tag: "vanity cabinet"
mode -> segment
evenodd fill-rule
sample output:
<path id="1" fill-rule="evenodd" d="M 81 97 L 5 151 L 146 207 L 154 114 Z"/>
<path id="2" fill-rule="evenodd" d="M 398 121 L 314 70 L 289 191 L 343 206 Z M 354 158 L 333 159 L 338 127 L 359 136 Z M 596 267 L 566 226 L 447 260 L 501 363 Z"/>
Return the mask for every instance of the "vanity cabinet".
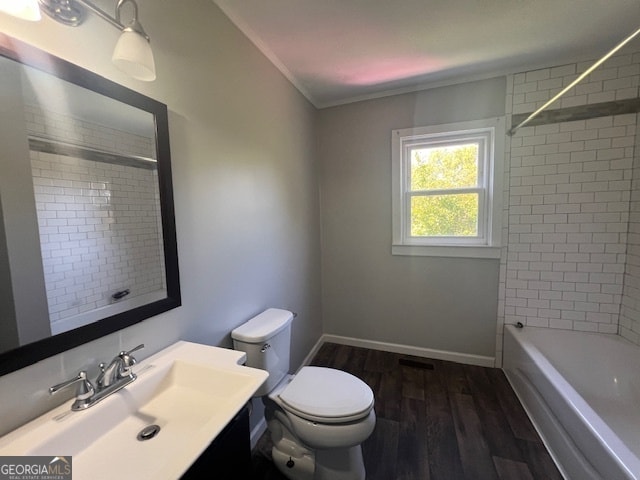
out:
<path id="1" fill-rule="evenodd" d="M 246 479 L 251 478 L 251 453 L 250 440 L 249 409 L 246 404 L 242 409 L 214 440 L 183 476 L 182 480 L 200 480 L 204 478 L 235 479 Z"/>

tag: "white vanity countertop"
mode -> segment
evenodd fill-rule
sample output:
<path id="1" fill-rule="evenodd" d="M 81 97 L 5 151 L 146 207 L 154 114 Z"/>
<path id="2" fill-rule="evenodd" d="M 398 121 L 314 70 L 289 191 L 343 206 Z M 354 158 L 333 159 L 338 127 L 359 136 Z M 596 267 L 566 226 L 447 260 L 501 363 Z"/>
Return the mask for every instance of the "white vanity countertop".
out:
<path id="1" fill-rule="evenodd" d="M 266 371 L 242 366 L 246 356 L 243 352 L 180 341 L 138 363 L 133 370 L 139 377 L 132 383 L 86 410 L 75 412 L 70 410 L 71 400 L 0 438 L 0 456 L 25 455 L 58 456 L 72 457 L 73 480 L 152 479 L 177 479 L 185 472 L 249 400 L 269 375 Z M 136 437 L 140 429 L 152 424 L 160 425 L 160 431 L 154 438 L 140 442 Z"/>

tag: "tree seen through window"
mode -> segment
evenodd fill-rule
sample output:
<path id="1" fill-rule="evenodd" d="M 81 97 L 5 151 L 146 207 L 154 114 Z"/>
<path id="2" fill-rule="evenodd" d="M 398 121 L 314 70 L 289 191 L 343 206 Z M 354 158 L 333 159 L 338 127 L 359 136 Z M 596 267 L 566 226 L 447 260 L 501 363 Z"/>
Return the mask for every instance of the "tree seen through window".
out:
<path id="1" fill-rule="evenodd" d="M 478 236 L 479 195 L 476 191 L 470 192 L 465 189 L 478 187 L 478 143 L 471 144 L 451 145 L 412 149 L 410 169 L 410 235 L 419 237 Z"/>

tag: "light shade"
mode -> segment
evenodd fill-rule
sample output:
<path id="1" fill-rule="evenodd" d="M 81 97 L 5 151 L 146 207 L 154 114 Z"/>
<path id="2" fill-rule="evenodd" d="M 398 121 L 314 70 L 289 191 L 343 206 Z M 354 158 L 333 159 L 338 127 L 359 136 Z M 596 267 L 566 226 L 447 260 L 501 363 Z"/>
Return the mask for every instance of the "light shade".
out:
<path id="1" fill-rule="evenodd" d="M 4 12 L 21 19 L 32 21 L 38 21 L 42 18 L 37 0 L 0 0 L 0 11 Z"/>
<path id="2" fill-rule="evenodd" d="M 113 63 L 120 69 L 134 78 L 145 81 L 152 81 L 156 79 L 155 64 L 149 41 L 137 32 L 129 28 L 125 28 L 122 32 L 115 47 L 112 59 Z"/>

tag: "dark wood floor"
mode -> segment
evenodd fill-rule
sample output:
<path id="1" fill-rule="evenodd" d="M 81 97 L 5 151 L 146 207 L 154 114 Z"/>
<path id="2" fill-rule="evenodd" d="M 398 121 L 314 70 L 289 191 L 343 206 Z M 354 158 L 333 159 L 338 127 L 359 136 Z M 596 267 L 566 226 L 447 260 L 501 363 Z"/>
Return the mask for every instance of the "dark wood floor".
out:
<path id="1" fill-rule="evenodd" d="M 363 445 L 363 453 L 368 480 L 562 480 L 559 473 L 501 370 L 333 344 L 324 344 L 314 358 L 313 365 L 337 368 L 353 374 L 365 381 L 374 391 L 377 422 L 374 432 Z M 285 480 L 270 461 L 268 434 L 264 434 L 252 455 L 254 480 Z"/>

